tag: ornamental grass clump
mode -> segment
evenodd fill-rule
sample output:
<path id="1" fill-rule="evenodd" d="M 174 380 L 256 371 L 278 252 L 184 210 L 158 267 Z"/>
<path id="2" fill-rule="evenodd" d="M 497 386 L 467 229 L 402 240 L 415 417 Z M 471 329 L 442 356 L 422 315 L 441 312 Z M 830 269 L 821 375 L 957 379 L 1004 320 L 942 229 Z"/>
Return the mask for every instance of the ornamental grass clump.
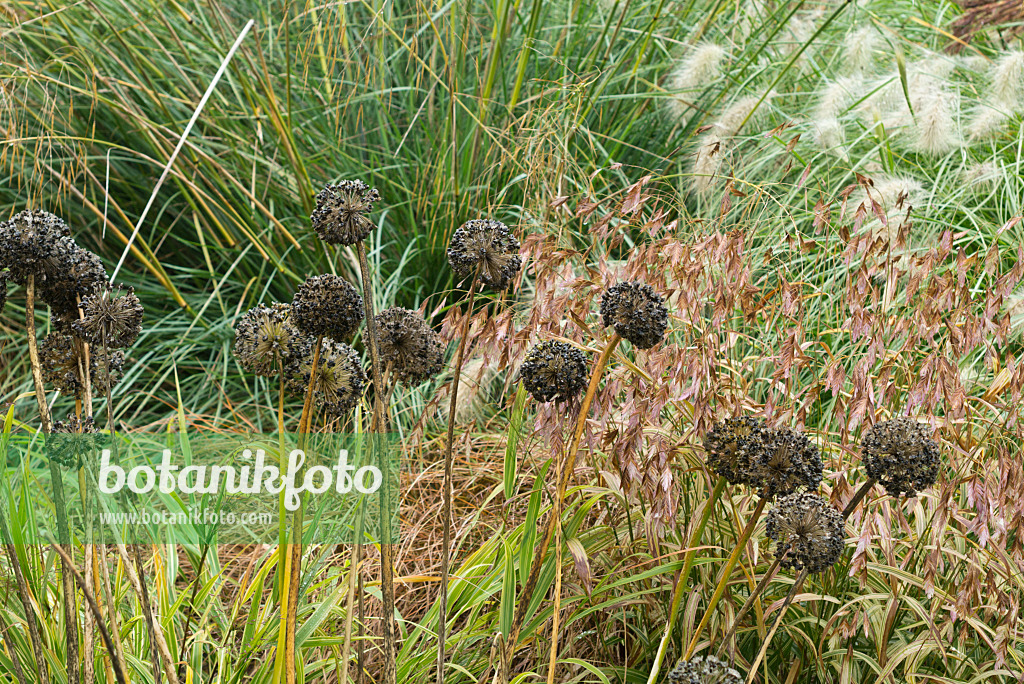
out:
<path id="1" fill-rule="evenodd" d="M 861 446 L 865 468 L 868 476 L 882 485 L 888 494 L 894 497 L 906 496 L 911 497 L 916 495 L 917 491 L 932 486 L 935 482 L 938 474 L 939 458 L 939 445 L 932 437 L 931 426 L 908 417 L 901 417 L 878 423 L 868 430 L 862 441 Z"/>
<path id="2" fill-rule="evenodd" d="M 306 334 L 318 337 L 324 337 L 340 342 L 348 341 L 358 329 L 364 318 L 364 310 L 363 299 L 353 286 L 342 277 L 328 274 L 309 277 L 296 291 L 291 304 L 291 318 L 297 328 Z"/>
<path id="3" fill-rule="evenodd" d="M 729 667 L 727 663 L 713 656 L 699 656 L 690 660 L 682 659 L 667 675 L 667 681 L 671 684 L 743 684 L 743 679 L 737 671 Z"/>
<path id="4" fill-rule="evenodd" d="M 800 492 L 782 498 L 766 516 L 766 529 L 768 537 L 776 542 L 775 554 L 783 567 L 806 571 L 811 574 L 822 572 L 838 561 L 844 548 L 845 535 L 843 515 L 824 498 L 811 492 Z"/>
<path id="5" fill-rule="evenodd" d="M 409 386 L 417 385 L 439 373 L 443 366 L 445 348 L 438 333 L 431 328 L 420 312 L 398 307 L 391 307 L 377 314 L 375 322 L 377 327 L 379 350 L 382 362 L 390 371 L 396 381 L 400 381 Z"/>
<path id="6" fill-rule="evenodd" d="M 618 335 L 627 340 L 640 349 L 648 349 L 656 345 L 663 339 L 667 326 L 668 311 L 661 296 L 649 285 L 634 281 L 617 283 L 606 290 L 601 299 L 600 312 L 605 327 L 612 327 Z"/>
<path id="7" fill-rule="evenodd" d="M 545 341 L 531 348 L 528 352 L 519 372 L 525 388 L 538 402 L 567 401 L 576 398 L 586 387 L 588 380 L 587 357 L 576 347 L 568 343 L 557 341 Z"/>

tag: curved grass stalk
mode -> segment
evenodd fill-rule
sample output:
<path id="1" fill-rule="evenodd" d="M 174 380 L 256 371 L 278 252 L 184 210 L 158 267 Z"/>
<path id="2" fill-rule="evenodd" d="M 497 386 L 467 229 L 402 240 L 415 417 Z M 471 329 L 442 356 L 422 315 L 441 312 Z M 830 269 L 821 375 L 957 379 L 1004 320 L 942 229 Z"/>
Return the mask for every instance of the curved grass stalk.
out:
<path id="1" fill-rule="evenodd" d="M 785 614 L 809 573 L 805 568 L 797 576 L 793 586 L 788 594 L 770 631 L 767 635 L 755 659 L 752 663 L 749 672 L 746 684 L 751 684 L 757 676 L 758 668 L 766 653 L 771 641 L 781 624 L 783 618 Z"/>
<path id="2" fill-rule="evenodd" d="M 717 480 L 697 526 L 692 533 L 688 543 L 688 549 L 684 557 L 684 564 L 675 587 L 669 613 L 668 621 L 657 652 L 647 684 L 656 684 L 668 647 L 682 601 L 682 597 L 686 594 L 688 578 L 695 558 L 697 545 L 702 537 L 713 510 L 727 483 L 724 477 L 719 476 Z"/>
<path id="3" fill-rule="evenodd" d="M 571 476 L 591 405 L 595 397 L 604 370 L 622 338 L 617 333 L 613 333 L 593 369 L 587 391 L 581 404 L 574 433 L 568 449 L 562 473 L 559 473 L 556 494 L 558 500 L 563 499 L 569 480 Z M 556 512 L 553 508 L 542 542 L 537 548 L 528 578 L 515 612 L 507 640 L 505 657 L 507 661 L 511 662 L 533 593 L 536 588 L 544 555 L 552 540 L 559 520 Z"/>
<path id="4" fill-rule="evenodd" d="M 781 563 L 783 556 L 775 557 L 773 562 L 746 600 L 743 605 L 734 618 L 733 623 L 729 630 L 723 639 L 716 653 L 716 657 L 721 657 L 737 630 L 740 623 L 752 607 L 754 603 L 775 576 Z"/>

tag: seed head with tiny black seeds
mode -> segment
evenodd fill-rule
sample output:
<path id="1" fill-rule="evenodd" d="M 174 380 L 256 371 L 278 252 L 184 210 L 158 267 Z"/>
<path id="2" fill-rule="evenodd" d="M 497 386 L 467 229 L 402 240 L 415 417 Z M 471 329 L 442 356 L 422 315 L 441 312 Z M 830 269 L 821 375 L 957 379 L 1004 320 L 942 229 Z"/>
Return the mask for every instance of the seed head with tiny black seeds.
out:
<path id="1" fill-rule="evenodd" d="M 668 312 L 662 297 L 649 285 L 635 281 L 620 282 L 607 289 L 602 296 L 600 308 L 602 319 L 605 326 L 614 328 L 617 334 L 629 341 L 637 348 L 648 349 L 659 343 L 663 339 L 667 325 Z"/>
<path id="2" fill-rule="evenodd" d="M 144 309 L 133 288 L 117 285 L 97 288 L 92 294 L 83 299 L 81 303 L 82 318 L 73 322 L 72 327 L 74 334 L 95 346 L 104 346 L 111 349 L 129 348 L 141 334 Z"/>
<path id="3" fill-rule="evenodd" d="M 747 446 L 751 449 L 752 485 L 766 489 L 769 497 L 784 496 L 802 489 L 816 490 L 823 477 L 823 465 L 819 450 L 802 432 L 786 427 L 756 430 Z"/>
<path id="4" fill-rule="evenodd" d="M 346 280 L 339 276 L 329 274 L 309 277 L 297 290 L 291 303 L 291 318 L 296 327 L 301 331 L 314 337 L 323 336 L 338 342 L 350 339 L 358 329 L 364 318 L 363 300 L 355 288 Z"/>
<path id="5" fill-rule="evenodd" d="M 751 484 L 753 476 L 750 443 L 751 436 L 764 428 L 763 420 L 747 416 L 733 417 L 717 423 L 712 430 L 705 435 L 704 442 L 707 463 L 709 468 L 732 484 Z"/>
<path id="6" fill-rule="evenodd" d="M 783 567 L 815 573 L 821 572 L 832 566 L 841 557 L 845 542 L 845 529 L 843 515 L 824 498 L 814 493 L 802 492 L 783 497 L 766 517 L 766 530 L 769 537 L 776 542 L 775 551 L 776 556 L 782 558 L 781 563 Z"/>
<path id="7" fill-rule="evenodd" d="M 713 656 L 698 656 L 690 660 L 680 660 L 667 676 L 668 684 L 742 684 L 743 680 L 739 673 L 724 662 Z"/>
<path id="8" fill-rule="evenodd" d="M 345 415 L 356 406 L 363 394 L 367 380 L 357 352 L 346 344 L 325 339 L 322 347 L 313 384 L 313 399 L 318 406 L 322 406 L 329 415 L 339 417 Z M 288 371 L 288 388 L 295 394 L 304 394 L 309 386 L 314 353 L 313 344 L 306 346 L 302 355 L 293 359 Z"/>
<path id="9" fill-rule="evenodd" d="M 444 346 L 437 332 L 433 330 L 419 312 L 397 307 L 393 307 L 380 312 L 375 319 L 379 339 L 378 347 L 381 358 L 385 364 L 391 364 L 392 371 L 399 380 L 410 386 L 416 385 L 437 374 L 443 366 Z"/>
<path id="10" fill-rule="evenodd" d="M 34 210 L 25 210 L 0 224 L 0 268 L 8 268 L 14 281 L 23 285 L 29 276 L 37 276 L 38 281 L 44 280 L 48 274 L 56 272 L 54 260 L 59 258 L 59 253 L 54 252 L 62 238 L 69 238 L 70 230 L 63 220 L 49 212 Z"/>
<path id="11" fill-rule="evenodd" d="M 475 219 L 467 222 L 457 229 L 452 236 L 447 251 L 448 261 L 454 272 L 460 277 L 474 275 L 479 268 L 479 281 L 484 285 L 499 292 L 507 289 L 522 266 L 522 260 L 519 253 L 520 243 L 504 223 L 489 219 Z"/>
<path id="12" fill-rule="evenodd" d="M 66 332 L 55 330 L 46 336 L 39 345 L 40 360 L 44 380 L 66 395 L 79 398 L 84 394 L 85 386 L 82 374 L 85 363 L 81 341 Z M 104 350 L 101 346 L 90 347 L 89 354 L 90 384 L 92 393 L 104 394 L 115 386 L 121 377 L 125 358 L 121 350 Z"/>
<path id="13" fill-rule="evenodd" d="M 260 305 L 249 310 L 241 316 L 235 326 L 235 341 L 233 353 L 243 367 L 256 375 L 268 377 L 277 375 L 281 368 L 288 365 L 294 356 L 300 353 L 313 342 L 308 335 L 301 333 L 291 320 L 291 305 L 274 302 L 269 306 Z"/>
<path id="14" fill-rule="evenodd" d="M 80 418 L 76 415 L 70 415 L 66 421 L 56 421 L 52 427 L 52 434 L 46 437 L 45 447 L 48 458 L 67 468 L 79 468 L 88 455 L 95 452 L 100 443 L 100 435 L 91 416 Z"/>
<path id="15" fill-rule="evenodd" d="M 367 215 L 381 198 L 377 190 L 358 180 L 346 180 L 334 185 L 328 184 L 316 196 L 316 207 L 311 216 L 312 226 L 322 240 L 332 244 L 352 245 L 362 241 L 372 232 L 374 226 Z"/>
<path id="16" fill-rule="evenodd" d="M 558 341 L 544 341 L 529 350 L 519 372 L 525 387 L 538 402 L 563 401 L 574 398 L 582 392 L 588 383 L 587 360 L 582 351 L 570 344 Z"/>
<path id="17" fill-rule="evenodd" d="M 938 475 L 939 457 L 939 445 L 932 437 L 931 426 L 908 417 L 900 417 L 876 424 L 866 432 L 861 445 L 864 463 L 868 475 L 882 484 L 891 496 L 915 496 L 917 491 L 933 485 Z"/>
<path id="18" fill-rule="evenodd" d="M 108 287 L 108 277 L 101 260 L 96 254 L 80 247 L 70 238 L 66 237 L 59 240 L 52 257 L 45 262 L 46 277 L 38 282 L 38 291 L 40 299 L 50 306 L 53 313 L 72 319 L 78 319 L 80 302 L 99 289 Z"/>

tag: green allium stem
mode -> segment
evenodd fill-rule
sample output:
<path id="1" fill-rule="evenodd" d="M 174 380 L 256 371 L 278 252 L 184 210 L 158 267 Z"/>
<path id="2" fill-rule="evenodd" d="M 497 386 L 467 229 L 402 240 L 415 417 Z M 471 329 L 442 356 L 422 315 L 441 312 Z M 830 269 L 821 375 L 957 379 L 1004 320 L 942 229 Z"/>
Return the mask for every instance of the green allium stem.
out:
<path id="1" fill-rule="evenodd" d="M 796 578 L 793 586 L 788 594 L 770 631 L 765 638 L 759 651 L 754 661 L 752 662 L 747 680 L 747 684 L 751 684 L 756 677 L 758 668 L 766 653 L 771 641 L 779 627 L 785 614 L 809 573 L 805 569 L 800 571 Z"/>
<path id="2" fill-rule="evenodd" d="M 648 684 L 656 684 L 671 638 L 679 612 L 683 596 L 687 593 L 689 585 L 688 580 L 696 554 L 697 546 L 702 538 L 704 531 L 712 513 L 727 483 L 724 477 L 719 476 L 716 481 L 714 487 L 702 513 L 700 520 L 692 533 L 688 543 L 688 548 L 684 557 L 684 564 L 674 589 L 667 623 L 648 680 Z"/>
<path id="3" fill-rule="evenodd" d="M 767 586 L 775 576 L 785 554 L 775 557 L 771 565 L 746 600 L 741 608 L 734 617 L 732 625 L 719 646 L 716 656 L 721 657 L 737 630 L 742 620 L 752 607 L 754 603 Z"/>

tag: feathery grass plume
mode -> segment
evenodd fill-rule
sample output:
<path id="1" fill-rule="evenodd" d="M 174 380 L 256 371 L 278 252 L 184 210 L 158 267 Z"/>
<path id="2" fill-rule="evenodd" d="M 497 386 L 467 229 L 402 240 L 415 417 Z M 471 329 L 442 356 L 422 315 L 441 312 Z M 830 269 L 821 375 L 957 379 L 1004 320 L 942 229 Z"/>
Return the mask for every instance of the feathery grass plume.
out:
<path id="1" fill-rule="evenodd" d="M 840 557 L 844 548 L 845 526 L 842 514 L 825 499 L 817 494 L 809 492 L 790 494 L 781 499 L 766 517 L 766 533 L 776 544 L 774 552 L 783 567 L 815 573 L 821 572 L 832 566 Z"/>
<path id="2" fill-rule="evenodd" d="M 973 142 L 985 141 L 997 137 L 1003 130 L 1012 117 L 1008 111 L 994 107 L 988 102 L 981 102 L 975 109 L 967 128 L 968 139 Z"/>
<path id="3" fill-rule="evenodd" d="M 484 417 L 490 404 L 489 400 L 497 384 L 496 380 L 498 373 L 493 364 L 485 363 L 483 358 L 477 357 L 465 362 L 458 379 L 458 393 L 454 417 L 455 423 L 461 425 L 472 423 Z M 447 421 L 449 416 L 449 407 L 446 403 L 439 406 L 439 414 L 443 420 Z"/>
<path id="4" fill-rule="evenodd" d="M 714 181 L 721 169 L 726 151 L 725 147 L 726 143 L 718 133 L 711 131 L 702 136 L 699 142 L 692 172 L 692 181 L 693 189 L 699 194 L 706 194 L 714 185 Z"/>
<path id="5" fill-rule="evenodd" d="M 39 345 L 40 358 L 44 380 L 66 395 L 80 398 L 84 392 L 85 386 L 82 370 L 85 366 L 85 360 L 80 345 L 73 336 L 65 332 L 55 330 L 46 336 Z M 98 346 L 90 349 L 89 358 L 90 386 L 94 392 L 104 393 L 115 386 L 121 377 L 125 359 L 123 352 L 119 350 L 105 350 Z"/>
<path id="6" fill-rule="evenodd" d="M 291 320 L 300 331 L 313 336 L 322 336 L 340 342 L 351 338 L 358 329 L 364 318 L 363 299 L 354 286 L 340 276 L 329 274 L 309 277 L 296 291 L 291 304 Z"/>
<path id="7" fill-rule="evenodd" d="M 538 402 L 563 401 L 575 398 L 586 388 L 589 377 L 586 357 L 580 349 L 568 343 L 548 340 L 536 345 L 529 350 L 518 372 L 526 389 Z"/>
<path id="8" fill-rule="evenodd" d="M 499 292 L 507 289 L 522 266 L 522 260 L 519 254 L 520 243 L 504 223 L 490 219 L 475 219 L 466 222 L 455 231 L 449 243 L 447 253 L 448 261 L 455 274 L 461 278 L 473 275 L 479 271 L 478 282 Z"/>
<path id="9" fill-rule="evenodd" d="M 992 68 L 990 84 L 992 95 L 995 101 L 1013 111 L 1018 111 L 1024 102 L 1024 52 L 1017 50 L 1005 52 Z"/>
<path id="10" fill-rule="evenodd" d="M 751 475 L 750 482 L 753 486 L 765 489 L 768 497 L 784 496 L 803 489 L 812 490 L 817 488 L 823 478 L 823 465 L 819 449 L 801 432 L 787 427 L 756 429 L 743 446 L 750 450 Z"/>
<path id="11" fill-rule="evenodd" d="M 52 427 L 51 434 L 60 436 L 52 439 L 47 435 L 45 446 L 47 457 L 66 468 L 80 468 L 87 455 L 94 452 L 99 444 L 99 433 L 94 420 L 91 416 L 80 417 L 73 414 L 64 421 L 55 421 Z"/>
<path id="12" fill-rule="evenodd" d="M 962 140 L 959 131 L 960 99 L 959 93 L 950 90 L 941 86 L 924 87 L 915 104 L 915 137 L 912 148 L 919 152 L 937 156 L 946 154 L 962 144 Z"/>
<path id="13" fill-rule="evenodd" d="M 864 202 L 867 217 L 861 228 L 861 232 L 873 234 L 876 239 L 883 239 L 894 249 L 899 247 L 899 242 L 901 226 L 909 209 L 923 203 L 925 191 L 921 184 L 913 178 L 901 176 L 881 176 L 873 178 L 874 184 L 870 190 L 860 188 L 849 196 L 849 206 L 855 210 Z M 871 206 L 871 198 L 879 204 L 886 218 L 885 226 L 875 216 Z"/>
<path id="14" fill-rule="evenodd" d="M 333 417 L 344 416 L 352 410 L 362 397 L 366 384 L 366 375 L 361 365 L 359 356 L 353 348 L 346 344 L 329 339 L 324 341 L 312 386 L 314 401 L 318 406 L 322 406 L 327 414 Z M 310 375 L 313 363 L 313 344 L 304 347 L 301 354 L 293 358 L 287 371 L 289 389 L 296 394 L 303 395 L 310 386 Z"/>
<path id="15" fill-rule="evenodd" d="M 754 484 L 751 460 L 751 450 L 748 445 L 748 440 L 760 430 L 764 429 L 764 420 L 746 416 L 741 416 L 726 419 L 715 424 L 711 431 L 706 434 L 703 442 L 708 467 L 714 472 L 733 484 Z"/>
<path id="16" fill-rule="evenodd" d="M 26 210 L 16 214 L 10 219 L 0 223 L 0 268 L 7 268 L 14 282 L 24 285 L 29 276 L 36 276 L 36 285 L 40 285 L 48 276 L 61 272 L 68 249 L 68 241 L 61 242 L 61 237 L 70 240 L 70 230 L 63 220 L 51 213 L 37 210 Z"/>
<path id="17" fill-rule="evenodd" d="M 663 338 L 667 327 L 668 313 L 663 297 L 649 285 L 636 281 L 627 281 L 618 283 L 608 288 L 602 295 L 600 309 L 603 323 L 607 327 L 613 327 L 616 333 L 640 349 L 648 349 L 659 343 Z"/>
<path id="18" fill-rule="evenodd" d="M 842 152 L 842 146 L 845 142 L 845 131 L 839 118 L 860 95 L 864 82 L 860 76 L 850 76 L 838 79 L 828 84 L 822 92 L 812 116 L 814 128 L 814 139 L 825 151 Z"/>
<path id="19" fill-rule="evenodd" d="M 874 52 L 877 41 L 877 31 L 871 26 L 867 26 L 848 33 L 844 41 L 844 58 L 843 63 L 846 74 L 859 75 L 871 69 L 874 57 Z"/>
<path id="20" fill-rule="evenodd" d="M 730 105 L 721 115 L 715 124 L 716 131 L 725 138 L 730 138 L 739 134 L 745 122 L 757 121 L 763 113 L 765 108 L 777 95 L 777 91 L 769 91 L 762 101 L 760 96 L 754 95 L 742 98 Z"/>
<path id="21" fill-rule="evenodd" d="M 314 343 L 310 336 L 302 334 L 291 320 L 291 305 L 274 302 L 268 306 L 260 305 L 249 310 L 239 318 L 234 329 L 235 334 L 234 355 L 245 369 L 257 375 L 266 377 L 275 376 L 280 372 L 279 363 L 283 366 L 289 365 L 294 355 L 303 351 Z"/>
<path id="22" fill-rule="evenodd" d="M 698 656 L 689 660 L 681 659 L 667 675 L 667 681 L 671 684 L 743 684 L 743 679 L 737 671 L 729 667 L 727 663 L 713 656 Z"/>
<path id="23" fill-rule="evenodd" d="M 786 27 L 790 40 L 783 43 L 783 53 L 788 56 L 798 51 L 811 40 L 824 13 L 820 8 L 809 12 L 802 12 L 795 15 Z M 814 46 L 812 45 L 804 49 L 795 63 L 801 70 L 806 69 L 809 63 L 810 53 Z"/>
<path id="24" fill-rule="evenodd" d="M 75 335 L 93 345 L 102 345 L 112 349 L 127 348 L 133 344 L 141 332 L 144 309 L 133 288 L 120 285 L 108 285 L 96 290 L 81 301 L 82 318 L 71 323 Z"/>
<path id="25" fill-rule="evenodd" d="M 992 161 L 985 161 L 964 167 L 961 174 L 962 183 L 963 187 L 976 192 L 987 192 L 992 190 L 1000 176 L 999 170 Z"/>
<path id="26" fill-rule="evenodd" d="M 939 445 L 932 437 L 932 427 L 908 417 L 900 417 L 879 423 L 869 428 L 862 441 L 861 446 L 865 467 L 869 476 L 882 484 L 891 496 L 915 496 L 917 491 L 933 485 L 937 477 L 939 461 Z"/>
<path id="27" fill-rule="evenodd" d="M 872 93 L 857 108 L 867 126 L 881 124 L 887 132 L 893 132 L 897 129 L 909 129 L 915 125 L 915 114 L 923 110 L 931 99 L 941 97 L 955 66 L 950 58 L 929 52 L 926 57 L 910 63 L 906 68 L 907 90 L 905 94 L 899 72 L 894 70 L 866 87 L 866 91 Z M 910 102 L 908 107 L 908 94 Z"/>
<path id="28" fill-rule="evenodd" d="M 726 50 L 718 44 L 703 42 L 694 47 L 676 66 L 669 74 L 666 85 L 669 90 L 678 94 L 669 98 L 668 105 L 673 115 L 679 117 L 685 115 L 691 107 L 692 98 L 705 88 L 721 74 L 721 66 L 727 55 Z"/>
<path id="29" fill-rule="evenodd" d="M 374 225 L 367 215 L 381 198 L 380 194 L 376 188 L 372 188 L 360 180 L 345 180 L 336 185 L 328 184 L 316 195 L 316 207 L 311 216 L 312 227 L 323 241 L 332 244 L 352 245 L 365 239 L 374 230 Z"/>
<path id="30" fill-rule="evenodd" d="M 393 307 L 382 311 L 375 317 L 377 326 L 381 359 L 385 365 L 389 365 L 396 378 L 407 385 L 417 385 L 440 372 L 443 366 L 444 356 L 444 346 L 437 332 L 433 330 L 420 312 L 398 307 Z"/>

